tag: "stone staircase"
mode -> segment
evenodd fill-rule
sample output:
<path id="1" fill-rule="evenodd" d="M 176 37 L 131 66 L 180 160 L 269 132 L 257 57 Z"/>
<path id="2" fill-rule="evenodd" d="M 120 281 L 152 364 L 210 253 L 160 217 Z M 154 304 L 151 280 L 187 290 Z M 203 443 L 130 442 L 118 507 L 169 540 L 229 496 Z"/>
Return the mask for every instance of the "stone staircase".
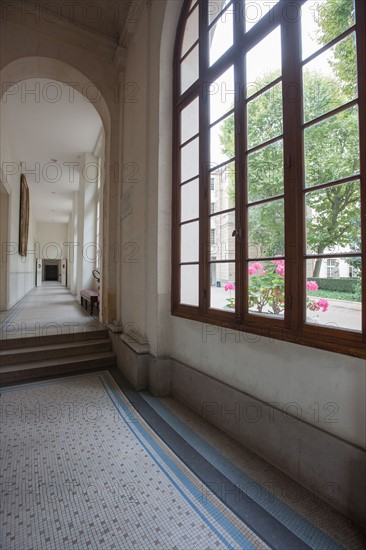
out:
<path id="1" fill-rule="evenodd" d="M 0 384 L 7 384 L 25 381 L 41 377 L 66 374 L 86 370 L 113 367 L 116 363 L 116 358 L 112 350 L 112 343 L 108 338 L 107 330 L 95 330 L 90 332 L 54 335 L 39 337 L 9 339 L 0 341 Z"/>

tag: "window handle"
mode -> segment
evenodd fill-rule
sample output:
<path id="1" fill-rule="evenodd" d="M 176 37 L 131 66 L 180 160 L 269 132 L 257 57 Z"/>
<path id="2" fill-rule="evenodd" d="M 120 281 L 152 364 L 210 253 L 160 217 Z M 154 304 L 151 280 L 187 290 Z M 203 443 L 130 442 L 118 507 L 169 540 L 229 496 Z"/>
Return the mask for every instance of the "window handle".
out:
<path id="1" fill-rule="evenodd" d="M 236 237 L 240 239 L 241 237 L 241 228 L 239 227 L 235 229 L 232 233 L 232 237 Z"/>

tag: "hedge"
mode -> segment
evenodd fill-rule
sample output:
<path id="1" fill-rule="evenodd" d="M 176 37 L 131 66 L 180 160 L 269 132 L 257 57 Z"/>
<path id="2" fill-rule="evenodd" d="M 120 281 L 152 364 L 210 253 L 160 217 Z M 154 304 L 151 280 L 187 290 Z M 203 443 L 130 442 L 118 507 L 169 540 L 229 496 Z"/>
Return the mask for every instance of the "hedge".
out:
<path id="1" fill-rule="evenodd" d="M 358 278 L 322 278 L 308 277 L 307 280 L 315 281 L 318 285 L 319 290 L 326 290 L 333 291 L 350 293 L 354 293 L 356 285 L 358 284 L 359 280 Z"/>

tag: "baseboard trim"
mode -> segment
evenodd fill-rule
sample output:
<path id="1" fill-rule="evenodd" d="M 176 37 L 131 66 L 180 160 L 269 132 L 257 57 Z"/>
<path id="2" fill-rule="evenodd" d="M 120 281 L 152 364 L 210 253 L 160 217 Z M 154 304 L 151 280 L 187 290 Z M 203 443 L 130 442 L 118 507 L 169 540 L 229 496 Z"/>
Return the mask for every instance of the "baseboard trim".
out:
<path id="1" fill-rule="evenodd" d="M 148 390 L 155 396 L 171 396 L 181 402 L 244 446 L 251 450 L 364 528 L 364 519 L 366 515 L 366 450 L 300 418 L 273 405 L 234 388 L 216 379 L 174 359 L 165 357 L 159 358 L 152 356 L 147 349 L 136 349 L 117 335 L 110 333 L 119 369 L 137 391 Z"/>
<path id="2" fill-rule="evenodd" d="M 292 415 L 283 414 L 282 410 L 241 391 L 235 389 L 176 360 L 172 360 L 171 371 L 171 396 L 180 401 L 243 445 L 253 451 L 363 527 L 366 514 L 366 450 Z"/>

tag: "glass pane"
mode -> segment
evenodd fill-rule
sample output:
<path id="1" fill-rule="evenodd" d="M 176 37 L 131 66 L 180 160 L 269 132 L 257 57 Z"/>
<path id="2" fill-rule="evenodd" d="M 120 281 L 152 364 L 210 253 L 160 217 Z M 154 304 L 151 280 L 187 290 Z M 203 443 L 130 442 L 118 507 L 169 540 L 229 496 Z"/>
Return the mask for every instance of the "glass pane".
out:
<path id="1" fill-rule="evenodd" d="M 210 267 L 210 308 L 221 309 L 226 311 L 235 313 L 235 263 L 231 262 L 226 263 L 212 263 Z"/>
<path id="2" fill-rule="evenodd" d="M 198 179 L 186 184 L 181 187 L 181 222 L 187 221 L 191 219 L 199 218 L 199 186 Z"/>
<path id="3" fill-rule="evenodd" d="M 181 64 L 181 93 L 183 93 L 198 79 L 199 73 L 199 65 L 198 44 L 192 51 L 184 60 Z"/>
<path id="4" fill-rule="evenodd" d="M 284 255 L 284 201 L 282 199 L 254 206 L 248 208 L 248 255 L 253 258 L 258 257 L 266 257 Z"/>
<path id="5" fill-rule="evenodd" d="M 261 89 L 265 86 L 273 81 L 280 76 L 282 72 L 281 49 L 281 33 L 279 26 L 274 31 L 269 34 L 246 54 L 246 93 L 248 97 Z"/>
<path id="6" fill-rule="evenodd" d="M 209 32 L 209 56 L 210 66 L 214 64 L 233 44 L 233 6 L 230 6 L 227 10 L 223 12 L 218 20 Z"/>
<path id="7" fill-rule="evenodd" d="M 252 0 L 246 0 L 244 8 L 244 27 L 246 32 L 250 30 L 260 19 L 267 16 L 268 21 L 272 21 L 272 17 L 269 15 L 269 11 L 280 1 L 278 0 L 268 0 L 264 1 Z"/>
<path id="8" fill-rule="evenodd" d="M 248 201 L 252 202 L 272 197 L 283 193 L 284 189 L 283 143 L 284 141 L 280 140 L 248 155 L 247 163 L 248 173 Z"/>
<path id="9" fill-rule="evenodd" d="M 282 85 L 279 83 L 247 104 L 247 123 L 248 145 L 248 149 L 256 146 L 282 134 Z"/>
<path id="10" fill-rule="evenodd" d="M 211 205 L 210 212 L 215 213 L 235 207 L 235 163 L 230 163 L 210 173 L 210 201 Z"/>
<path id="11" fill-rule="evenodd" d="M 205 20 L 210 24 L 211 24 L 213 20 L 217 18 L 220 13 L 222 12 L 229 2 L 231 0 L 208 0 L 208 1 L 204 6 L 204 10 L 208 10 L 204 12 L 205 16 Z"/>
<path id="12" fill-rule="evenodd" d="M 197 138 L 185 146 L 181 150 L 181 182 L 189 180 L 193 177 L 198 176 L 199 172 L 199 139 Z"/>
<path id="13" fill-rule="evenodd" d="M 189 265 L 185 266 L 181 266 L 181 303 L 189 305 L 198 306 L 199 304 L 198 298 L 199 290 L 199 269 L 198 265 Z"/>
<path id="14" fill-rule="evenodd" d="M 199 101 L 197 97 L 195 100 L 190 103 L 187 107 L 182 110 L 181 115 L 181 143 L 183 143 L 195 135 L 199 133 Z"/>
<path id="15" fill-rule="evenodd" d="M 210 131 L 210 160 L 211 164 L 218 165 L 234 157 L 235 155 L 235 142 L 234 138 L 235 134 L 234 123 L 234 113 L 213 126 Z"/>
<path id="16" fill-rule="evenodd" d="M 199 221 L 190 223 L 181 226 L 181 263 L 190 262 L 197 262 L 199 258 Z"/>
<path id="17" fill-rule="evenodd" d="M 315 2 L 307 1 L 301 8 L 302 58 L 305 59 L 345 31 L 353 25 L 355 21 L 354 14 L 354 0 L 323 0 Z"/>
<path id="18" fill-rule="evenodd" d="M 355 106 L 326 119 L 323 121 L 305 129 L 304 135 L 305 151 L 305 176 L 306 186 L 311 186 L 328 182 L 358 174 L 360 169 L 359 152 L 358 121 L 358 108 Z"/>
<path id="19" fill-rule="evenodd" d="M 334 258 L 313 260 L 307 260 L 306 267 L 307 276 L 306 287 L 306 322 L 328 326 L 332 328 L 342 328 L 361 331 L 361 257 L 340 257 Z"/>
<path id="20" fill-rule="evenodd" d="M 356 252 L 360 251 L 361 235 L 361 229 L 360 210 L 361 206 L 360 193 L 360 183 L 357 181 L 333 186 L 322 190 L 306 193 L 306 230 L 307 254 L 316 254 L 346 252 Z"/>
<path id="21" fill-rule="evenodd" d="M 207 86 L 207 100 L 209 96 L 210 104 L 210 123 L 214 122 L 220 118 L 234 107 L 235 97 L 234 72 L 233 66 L 231 67 L 213 82 Z"/>
<path id="22" fill-rule="evenodd" d="M 211 217 L 210 224 L 210 260 L 235 260 L 235 239 L 232 235 L 235 228 L 235 212 L 232 211 L 224 214 Z"/>
<path id="23" fill-rule="evenodd" d="M 249 283 L 248 288 L 248 304 L 249 312 L 253 313 L 284 317 L 285 289 L 285 262 L 281 259 L 262 262 L 250 262 L 248 266 Z"/>
<path id="24" fill-rule="evenodd" d="M 304 117 L 305 121 L 311 120 L 356 98 L 357 94 L 356 38 L 354 32 L 352 34 L 331 48 L 321 54 L 304 66 L 303 73 L 304 109 Z M 347 59 L 347 71 L 339 62 L 343 59 Z"/>
<path id="25" fill-rule="evenodd" d="M 197 6 L 188 18 L 186 22 L 183 39 L 181 56 L 183 57 L 185 53 L 189 50 L 198 39 L 199 28 L 198 21 L 198 8 Z"/>

